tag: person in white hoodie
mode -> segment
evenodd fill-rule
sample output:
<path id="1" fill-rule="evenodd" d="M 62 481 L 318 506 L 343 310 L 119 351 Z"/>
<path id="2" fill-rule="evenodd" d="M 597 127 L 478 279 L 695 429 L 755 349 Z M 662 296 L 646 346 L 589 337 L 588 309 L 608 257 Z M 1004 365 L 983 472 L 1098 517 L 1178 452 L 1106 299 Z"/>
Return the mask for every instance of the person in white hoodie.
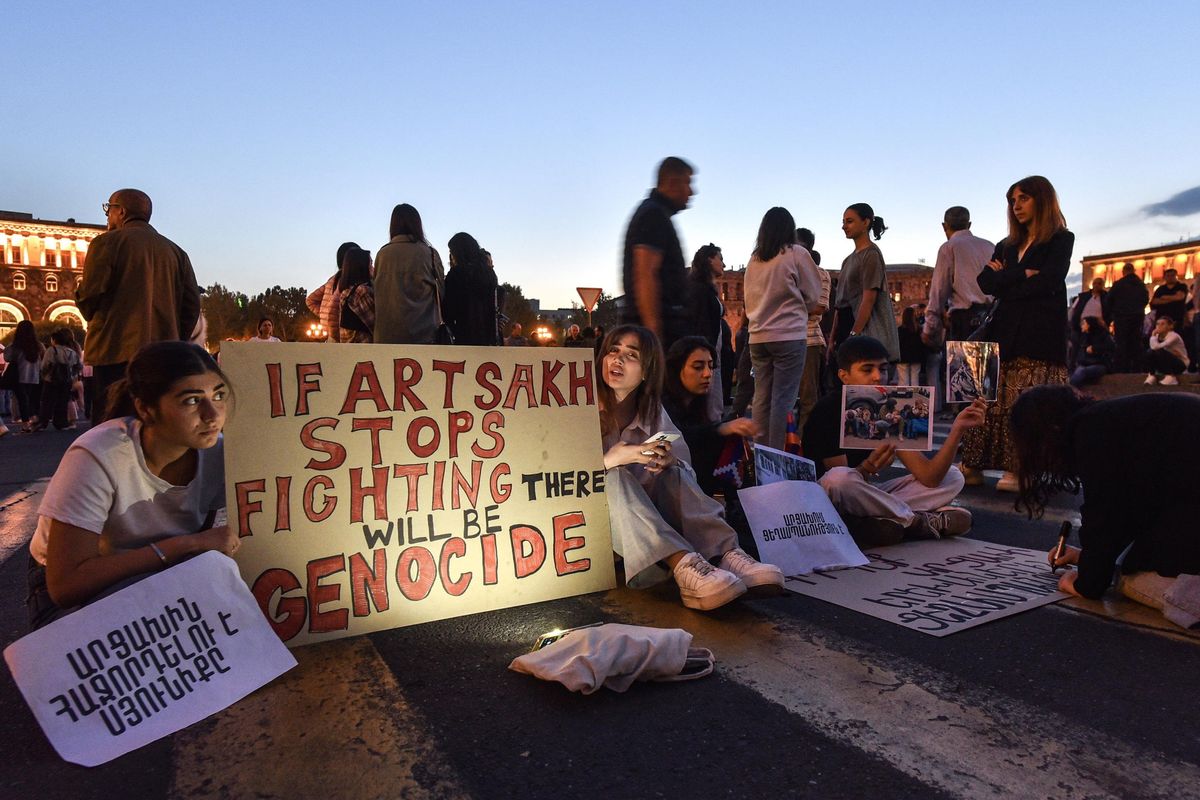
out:
<path id="1" fill-rule="evenodd" d="M 816 264 L 806 249 L 797 242 L 794 218 L 784 207 L 773 207 L 764 215 L 758 234 L 756 245 L 746 269 L 744 284 L 745 309 L 749 328 L 750 353 L 755 382 L 752 416 L 761 429 L 758 442 L 782 450 L 785 446 L 787 413 L 795 405 L 804 369 L 808 343 L 807 328 L 809 312 L 820 306 L 821 284 Z"/>
<path id="2" fill-rule="evenodd" d="M 1174 320 L 1170 317 L 1161 314 L 1156 321 L 1154 330 L 1149 339 L 1149 349 L 1146 354 L 1146 361 L 1148 373 L 1145 385 L 1154 385 L 1160 382 L 1161 374 L 1161 384 L 1170 386 L 1179 385 L 1178 376 L 1187 369 L 1188 357 L 1184 341 L 1174 330 Z"/>

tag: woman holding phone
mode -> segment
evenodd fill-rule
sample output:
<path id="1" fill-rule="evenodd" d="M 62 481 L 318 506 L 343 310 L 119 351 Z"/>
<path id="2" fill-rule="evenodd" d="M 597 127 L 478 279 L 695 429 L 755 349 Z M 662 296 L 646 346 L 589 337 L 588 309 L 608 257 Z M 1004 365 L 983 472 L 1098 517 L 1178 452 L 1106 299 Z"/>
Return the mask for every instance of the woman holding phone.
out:
<path id="1" fill-rule="evenodd" d="M 690 465 L 687 445 L 679 437 L 679 432 L 662 405 L 663 353 L 655 333 L 641 326 L 623 325 L 606 334 L 597 355 L 598 395 L 613 548 L 623 558 L 627 584 L 633 588 L 643 588 L 673 577 L 679 587 L 684 606 L 707 611 L 726 604 L 753 587 L 782 587 L 783 575 L 774 565 L 761 564 L 736 546 L 737 534 L 723 519 L 721 505 L 701 491 Z"/>

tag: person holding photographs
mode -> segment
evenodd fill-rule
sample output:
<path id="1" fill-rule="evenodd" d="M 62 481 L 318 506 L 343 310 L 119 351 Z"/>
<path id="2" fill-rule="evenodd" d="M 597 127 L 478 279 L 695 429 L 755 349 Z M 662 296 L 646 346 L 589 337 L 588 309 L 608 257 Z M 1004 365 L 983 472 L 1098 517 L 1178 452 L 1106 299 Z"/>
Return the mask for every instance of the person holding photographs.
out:
<path id="1" fill-rule="evenodd" d="M 881 546 L 909 539 L 937 538 L 962 534 L 971 529 L 971 512 L 950 504 L 963 488 L 963 475 L 952 464 L 964 431 L 983 425 L 986 403 L 978 399 L 957 416 L 942 447 L 930 458 L 914 450 L 899 450 L 887 439 L 872 451 L 841 449 L 838 434 L 843 425 L 840 393 L 831 393 L 817 402 L 804 431 L 804 455 L 815 462 L 820 482 L 860 546 Z M 879 386 L 889 358 L 886 346 L 871 337 L 857 336 L 846 341 L 837 351 L 839 377 L 846 386 Z M 904 476 L 877 483 L 873 481 L 878 473 L 891 465 L 896 457 L 908 471 Z"/>
<path id="2" fill-rule="evenodd" d="M 882 217 L 877 217 L 869 204 L 856 202 L 844 211 L 842 227 L 845 237 L 854 241 L 855 251 L 842 262 L 835 303 L 834 348 L 850 337 L 863 334 L 871 336 L 883 343 L 887 350 L 889 363 L 900 360 L 899 344 L 891 296 L 886 290 L 886 265 L 880 248 L 871 241 L 871 235 L 877 241 L 887 229 Z"/>
<path id="3" fill-rule="evenodd" d="M 222 430 L 230 391 L 228 381 L 210 355 L 200 347 L 183 341 L 163 341 L 144 346 L 129 362 L 125 379 L 111 387 L 109 419 L 76 439 L 64 455 L 42 499 L 37 527 L 30 545 L 29 608 L 31 627 L 37 628 L 140 577 L 210 549 L 232 555 L 240 546 L 236 532 L 226 526 L 211 527 L 215 512 L 225 506 Z"/>
<path id="4" fill-rule="evenodd" d="M 996 488 L 1002 491 L 1018 491 L 1016 473 L 1019 469 L 1008 434 L 1008 414 L 1020 392 L 1037 385 L 1067 383 L 1067 328 L 1062 319 L 1067 303 L 1065 278 L 1070 266 L 1075 236 L 1067 229 L 1054 187 L 1045 177 L 1031 176 L 1013 184 L 1007 191 L 1009 233 L 977 279 L 980 289 L 998 300 L 984 338 L 999 343 L 1000 376 L 996 402 L 987 406 L 986 424 L 965 436 L 963 454 L 964 476 L 969 484 L 982 484 L 984 468 L 1004 470 Z"/>
<path id="5" fill-rule="evenodd" d="M 752 416 L 761 429 L 759 443 L 782 450 L 786 443 L 788 414 L 797 402 L 808 346 L 808 313 L 820 307 L 821 285 L 817 267 L 806 249 L 796 242 L 796 227 L 792 216 L 784 207 L 774 207 L 767 211 L 761 222 L 754 251 L 746 268 L 744 292 L 751 361 L 755 380 Z"/>
<path id="6" fill-rule="evenodd" d="M 1102 319 L 1095 317 L 1085 317 L 1082 321 L 1075 368 L 1070 379 L 1070 385 L 1077 387 L 1096 382 L 1110 370 L 1115 347 L 1114 341 Z"/>
<path id="7" fill-rule="evenodd" d="M 648 441 L 658 433 L 680 434 L 662 405 L 663 354 L 656 334 L 642 326 L 622 325 L 607 333 L 596 358 L 597 387 L 613 548 L 623 558 L 626 581 L 631 588 L 644 588 L 673 576 L 685 607 L 708 611 L 727 603 L 754 587 L 782 587 L 783 577 L 778 567 L 760 563 L 736 546 L 737 534 L 724 520 L 720 504 L 703 492 L 695 479 L 686 442 Z"/>
<path id="8" fill-rule="evenodd" d="M 1160 609 L 1168 619 L 1186 628 L 1200 625 L 1200 530 L 1196 525 L 1200 510 L 1193 483 L 1200 466 L 1200 397 L 1181 393 L 1153 393 L 1094 402 L 1067 385 L 1029 388 L 1012 406 L 1011 439 L 1021 467 L 1018 509 L 1040 519 L 1049 500 L 1058 491 L 1083 492 L 1078 548 L 1069 546 L 1060 558 L 1055 547 L 1048 556 L 1053 568 L 1072 567 L 1059 579 L 1059 591 L 1098 600 L 1116 580 L 1117 590 L 1130 599 Z M 1163 420 L 1171 420 L 1171 436 L 1161 436 Z"/>

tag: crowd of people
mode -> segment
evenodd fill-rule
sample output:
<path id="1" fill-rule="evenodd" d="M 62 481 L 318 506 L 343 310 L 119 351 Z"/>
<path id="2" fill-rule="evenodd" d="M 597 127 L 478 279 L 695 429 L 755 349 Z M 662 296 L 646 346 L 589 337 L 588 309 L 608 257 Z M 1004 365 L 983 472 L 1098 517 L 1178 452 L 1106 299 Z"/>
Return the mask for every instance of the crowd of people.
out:
<path id="1" fill-rule="evenodd" d="M 1090 404 L 1069 387 L 1066 276 L 1074 243 L 1049 180 L 1035 175 L 1012 184 L 1007 193 L 1008 235 L 996 246 L 972 234 L 966 208 L 947 209 L 930 298 L 922 314 L 907 308 L 897 324 L 878 241 L 888 227 L 867 203 L 854 203 L 843 211 L 842 230 L 853 245 L 835 284 L 819 264 L 812 235 L 781 206 L 764 213 L 745 272 L 746 320 L 734 343 L 714 281 L 725 269 L 721 247 L 705 244 L 687 265 L 671 218 L 690 204 L 694 169 L 680 158 L 661 163 L 655 187 L 630 217 L 624 245 L 625 322 L 609 331 L 568 330 L 567 345 L 594 348 L 602 452 L 613 544 L 631 588 L 673 579 L 686 607 L 716 609 L 750 590 L 779 590 L 784 580 L 779 568 L 758 561 L 731 487 L 728 458 L 752 444 L 799 451 L 814 462 L 819 483 L 863 547 L 968 533 L 973 516 L 953 500 L 986 469 L 1001 471 L 1031 515 L 1041 514 L 1052 491 L 1085 488 L 1081 548 L 1052 556 L 1052 566 L 1079 565 L 1061 587 L 1092 597 L 1105 590 L 1122 547 L 1143 542 L 1145 557 L 1125 562 L 1125 570 L 1167 576 L 1200 572 L 1197 542 L 1177 542 L 1182 512 L 1148 485 L 1122 489 L 1119 527 L 1108 499 L 1093 504 L 1091 486 L 1110 488 L 1116 478 L 1094 463 L 1134 464 L 1153 435 L 1123 430 L 1125 415 L 1147 424 L 1178 414 L 1196 416 L 1195 397 Z M 138 577 L 205 550 L 236 552 L 237 538 L 213 516 L 224 503 L 221 429 L 231 386 L 215 360 L 186 338 L 199 325 L 194 276 L 185 252 L 149 227 L 150 199 L 137 190 L 121 190 L 105 206 L 110 228 L 91 248 L 109 260 L 82 309 L 90 321 L 84 350 L 97 384 L 93 428 L 72 443 L 48 489 L 31 549 L 30 604 L 32 624 L 41 625 Z M 374 254 L 349 241 L 337 250 L 337 269 L 307 300 L 334 342 L 494 346 L 527 344 L 518 324 L 505 331 L 492 257 L 466 232 L 448 241 L 449 271 L 427 239 L 417 209 L 402 203 L 392 211 L 388 241 Z M 1000 343 L 997 400 L 958 404 L 945 440 L 931 452 L 897 448 L 897 440 L 927 432 L 935 410 L 924 401 L 886 407 L 862 429 L 871 446 L 846 449 L 839 435 L 861 428 L 843 409 L 841 387 L 924 384 L 940 395 L 938 351 L 948 337 Z M 15 354 L 22 386 L 78 369 L 79 349 L 57 333 L 47 348 L 23 335 Z M 1073 367 L 1086 370 L 1105 350 L 1101 317 L 1085 306 Z M 1166 360 L 1179 350 L 1170 314 L 1162 312 L 1148 343 L 1154 369 L 1171 376 Z M 1194 473 L 1194 446 L 1145 455 L 1173 474 Z M 1120 461 L 1093 451 L 1098 441 L 1130 450 Z M 56 422 L 64 393 L 52 388 L 49 415 Z M 274 342 L 272 321 L 263 319 L 256 340 Z M 1154 522 L 1145 536 L 1130 521 L 1138 512 Z M 160 308 L 152 325 L 136 310 L 139 303 Z M 20 393 L 23 422 L 33 414 L 29 398 Z M 173 277 L 164 285 L 149 279 L 155 268 Z M 1177 301 L 1177 293 L 1164 292 L 1160 308 Z M 156 508 L 153 520 L 131 509 Z M 736 370 L 736 394 L 726 385 Z"/>

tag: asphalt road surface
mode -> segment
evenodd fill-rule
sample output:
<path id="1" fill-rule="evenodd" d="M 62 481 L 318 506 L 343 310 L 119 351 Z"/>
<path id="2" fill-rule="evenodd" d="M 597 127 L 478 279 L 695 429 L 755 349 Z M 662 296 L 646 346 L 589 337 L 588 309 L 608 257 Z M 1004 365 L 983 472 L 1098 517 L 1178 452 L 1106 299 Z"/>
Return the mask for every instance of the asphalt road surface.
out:
<path id="1" fill-rule="evenodd" d="M 87 769 L 62 762 L 44 738 L 6 669 L 0 687 L 4 756 L 0 765 L 0 798 L 575 798 L 743 798 L 757 797 L 884 798 L 1200 798 L 1200 640 L 1125 602 L 1054 604 L 939 639 L 797 594 L 746 600 L 709 614 L 684 610 L 671 587 L 646 592 L 626 589 L 417 626 L 296 649 L 299 667 L 218 715 L 103 766 Z M 685 628 L 718 656 L 714 675 L 688 683 L 635 685 L 629 692 L 579 695 L 506 669 L 544 631 L 602 620 Z M 24 634 L 25 544 L 32 532 L 38 496 L 71 434 L 51 432 L 0 440 L 0 633 L 7 644 Z M 1059 520 L 1074 513 L 1070 498 L 1033 524 L 1011 511 L 1011 498 L 987 487 L 968 490 L 960 502 L 975 512 L 974 538 L 1046 550 L 1055 540 Z"/>

